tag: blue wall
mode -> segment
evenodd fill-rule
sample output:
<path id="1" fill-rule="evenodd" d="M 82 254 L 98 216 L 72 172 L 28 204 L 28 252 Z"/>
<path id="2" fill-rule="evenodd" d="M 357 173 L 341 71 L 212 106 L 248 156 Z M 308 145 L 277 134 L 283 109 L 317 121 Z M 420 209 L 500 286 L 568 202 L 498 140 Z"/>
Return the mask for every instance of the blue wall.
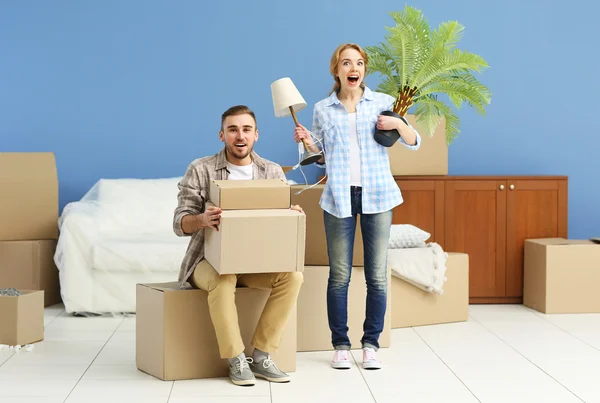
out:
<path id="1" fill-rule="evenodd" d="M 393 23 L 387 12 L 405 7 L 399 1 L 329 0 L 293 2 L 256 2 L 232 0 L 225 2 L 178 1 L 45 1 L 5 0 L 0 3 L 0 151 L 52 151 L 56 153 L 60 184 L 60 206 L 79 198 L 100 178 L 135 177 L 146 178 L 180 176 L 193 158 L 215 153 L 222 147 L 217 135 L 222 111 L 234 104 L 247 104 L 256 111 L 260 133 L 257 152 L 286 166 L 297 162 L 297 148 L 292 139 L 292 118 L 276 119 L 273 114 L 269 83 L 281 77 L 291 76 L 310 106 L 298 114 L 301 122 L 310 127 L 312 106 L 329 92 L 332 82 L 328 72 L 329 57 L 339 43 L 377 44 L 385 35 L 384 26 Z M 600 235 L 600 186 L 595 176 L 600 148 L 600 121 L 596 115 L 600 85 L 596 72 L 600 58 L 594 48 L 600 33 L 596 19 L 600 6 L 588 1 L 506 0 L 498 3 L 479 0 L 430 1 L 413 0 L 410 4 L 423 10 L 432 27 L 444 20 L 457 19 L 467 27 L 460 47 L 482 55 L 492 67 L 480 78 L 493 92 L 493 101 L 485 118 L 468 109 L 461 110 L 462 134 L 450 147 L 450 174 L 557 174 L 569 176 L 569 236 L 573 238 Z M 316 180 L 317 170 L 307 170 L 310 182 Z M 379 79 L 373 75 L 366 80 L 374 88 Z M 295 172 L 294 180 L 303 179 Z"/>

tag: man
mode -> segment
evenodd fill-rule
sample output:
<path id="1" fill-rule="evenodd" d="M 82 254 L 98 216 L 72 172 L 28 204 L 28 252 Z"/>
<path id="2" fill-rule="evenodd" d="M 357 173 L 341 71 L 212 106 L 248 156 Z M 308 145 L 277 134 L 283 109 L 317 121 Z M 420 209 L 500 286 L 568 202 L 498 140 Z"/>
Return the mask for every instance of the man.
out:
<path id="1" fill-rule="evenodd" d="M 283 329 L 296 302 L 303 279 L 301 272 L 219 275 L 204 258 L 204 243 L 205 231 L 218 230 L 221 210 L 215 206 L 206 207 L 210 180 L 286 179 L 281 166 L 258 156 L 253 150 L 254 143 L 258 140 L 258 132 L 254 113 L 246 105 L 233 106 L 222 114 L 219 136 L 225 147 L 216 155 L 197 159 L 190 164 L 185 175 L 179 184 L 178 205 L 175 211 L 173 223 L 174 231 L 178 236 L 192 236 L 178 276 L 181 287 L 188 281 L 192 286 L 208 291 L 209 310 L 217 338 L 221 357 L 229 360 L 229 376 L 235 385 L 255 385 L 255 375 L 273 382 L 289 382 L 290 376 L 278 369 L 269 354 L 278 348 Z M 244 347 L 240 332 L 235 301 L 235 289 L 237 285 L 255 288 L 272 290 L 257 326 L 252 342 L 255 348 L 251 358 L 245 358 Z M 292 209 L 303 212 L 299 206 L 291 206 Z"/>

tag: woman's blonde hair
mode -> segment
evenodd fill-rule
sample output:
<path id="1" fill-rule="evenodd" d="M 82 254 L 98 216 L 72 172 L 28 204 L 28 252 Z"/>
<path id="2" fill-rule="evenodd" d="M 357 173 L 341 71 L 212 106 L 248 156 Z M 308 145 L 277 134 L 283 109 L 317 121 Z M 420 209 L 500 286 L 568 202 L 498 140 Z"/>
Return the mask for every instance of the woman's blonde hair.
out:
<path id="1" fill-rule="evenodd" d="M 347 49 L 353 49 L 359 52 L 364 61 L 365 71 L 365 75 L 366 75 L 368 63 L 368 57 L 366 53 L 359 45 L 352 43 L 347 43 L 339 46 L 334 52 L 331 58 L 330 65 L 330 73 L 334 78 L 335 82 L 332 91 L 329 93 L 338 92 L 341 87 L 341 83 L 339 78 L 336 74 L 337 66 L 339 62 L 341 53 Z M 360 87 L 364 88 L 365 86 L 364 82 L 362 82 Z"/>

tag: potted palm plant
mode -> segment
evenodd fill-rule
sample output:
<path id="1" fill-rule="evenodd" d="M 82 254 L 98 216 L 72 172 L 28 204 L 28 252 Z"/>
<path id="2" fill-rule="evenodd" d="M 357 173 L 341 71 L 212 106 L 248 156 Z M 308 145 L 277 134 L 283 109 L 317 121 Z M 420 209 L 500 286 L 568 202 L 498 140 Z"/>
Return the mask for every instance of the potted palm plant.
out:
<path id="1" fill-rule="evenodd" d="M 393 109 L 382 114 L 404 118 L 409 109 L 414 106 L 414 115 L 428 136 L 432 136 L 441 119 L 445 119 L 445 138 L 447 146 L 456 138 L 459 132 L 460 121 L 450 104 L 460 109 L 464 102 L 475 108 L 480 114 L 485 115 L 485 106 L 491 102 L 491 94 L 487 87 L 478 81 L 473 72 L 480 72 L 489 66 L 481 56 L 461 50 L 455 47 L 461 38 L 465 27 L 456 21 L 442 22 L 436 30 L 431 30 L 421 11 L 407 5 L 404 11 L 389 12 L 395 22 L 395 27 L 387 27 L 386 41 L 379 46 L 364 47 L 369 59 L 369 74 L 379 73 L 383 78 L 377 90 L 396 98 Z M 396 130 L 386 131 L 376 130 L 375 139 L 381 144 L 390 148 L 400 137 Z M 447 97 L 448 102 L 440 98 L 440 95 Z"/>

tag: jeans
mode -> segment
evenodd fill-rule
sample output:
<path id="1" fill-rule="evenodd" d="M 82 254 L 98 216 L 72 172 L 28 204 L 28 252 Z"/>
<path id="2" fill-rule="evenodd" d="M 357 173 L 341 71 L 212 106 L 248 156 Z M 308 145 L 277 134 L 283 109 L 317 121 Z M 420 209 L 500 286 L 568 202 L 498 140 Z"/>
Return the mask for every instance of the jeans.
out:
<path id="1" fill-rule="evenodd" d="M 332 333 L 332 344 L 335 349 L 350 349 L 351 345 L 348 335 L 348 288 L 351 275 L 353 250 L 357 217 L 360 213 L 360 223 L 363 236 L 364 254 L 364 270 L 367 284 L 366 313 L 363 329 L 362 347 L 379 348 L 379 336 L 383 330 L 385 313 L 387 306 L 387 252 L 392 221 L 392 210 L 375 214 L 362 214 L 362 187 L 351 186 L 351 194 L 352 216 L 347 218 L 338 218 L 325 211 L 324 217 L 330 268 L 327 291 L 327 303 L 329 326 Z"/>

